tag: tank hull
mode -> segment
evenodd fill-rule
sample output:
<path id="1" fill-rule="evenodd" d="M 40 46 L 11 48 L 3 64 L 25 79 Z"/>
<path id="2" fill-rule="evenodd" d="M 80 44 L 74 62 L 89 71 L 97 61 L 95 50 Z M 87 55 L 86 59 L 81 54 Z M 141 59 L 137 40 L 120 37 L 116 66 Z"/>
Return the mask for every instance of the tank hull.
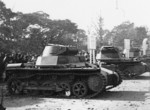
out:
<path id="1" fill-rule="evenodd" d="M 6 72 L 7 88 L 9 93 L 13 95 L 14 94 L 20 94 L 24 93 L 30 95 L 39 96 L 37 95 L 41 94 L 45 96 L 56 97 L 64 97 L 89 98 L 94 97 L 107 89 L 107 86 L 115 87 L 115 86 L 120 84 L 122 80 L 119 79 L 121 79 L 117 74 L 113 74 L 106 71 L 107 72 L 102 72 L 100 68 L 58 68 L 54 67 L 48 68 L 21 68 L 16 68 L 12 67 L 14 68 L 7 68 Z M 117 83 L 112 83 L 115 82 Z"/>

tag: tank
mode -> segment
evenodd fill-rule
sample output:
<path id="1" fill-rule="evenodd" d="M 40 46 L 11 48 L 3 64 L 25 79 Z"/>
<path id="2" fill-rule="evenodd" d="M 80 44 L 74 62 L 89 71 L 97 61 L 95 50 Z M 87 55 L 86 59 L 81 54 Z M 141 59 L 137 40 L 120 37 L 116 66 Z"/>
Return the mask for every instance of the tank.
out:
<path id="1" fill-rule="evenodd" d="M 59 45 L 53 44 L 49 44 L 44 49 L 42 54 L 37 59 L 36 63 L 34 64 L 30 63 L 8 64 L 5 73 L 5 78 L 7 82 L 7 89 L 11 96 L 12 95 L 23 94 L 27 94 L 33 96 L 39 96 L 39 95 L 51 97 L 63 97 L 84 98 L 89 98 L 94 97 L 99 94 L 102 93 L 107 90 L 117 86 L 123 81 L 118 73 L 108 69 L 104 68 L 100 68 L 100 66 L 98 65 L 91 64 L 85 61 L 85 60 L 84 56 L 79 56 L 77 55 L 78 51 L 76 47 L 70 46 Z"/>
<path id="2" fill-rule="evenodd" d="M 102 68 L 103 67 L 117 72 L 120 73 L 121 77 L 124 79 L 132 78 L 140 75 L 148 71 L 149 71 L 149 69 L 148 64 L 147 64 L 140 60 L 132 58 L 126 58 L 122 57 L 122 56 L 119 51 L 117 47 L 109 46 L 103 46 L 102 48 L 101 46 L 100 52 L 97 57 L 97 61 L 98 59 L 101 63 Z"/>

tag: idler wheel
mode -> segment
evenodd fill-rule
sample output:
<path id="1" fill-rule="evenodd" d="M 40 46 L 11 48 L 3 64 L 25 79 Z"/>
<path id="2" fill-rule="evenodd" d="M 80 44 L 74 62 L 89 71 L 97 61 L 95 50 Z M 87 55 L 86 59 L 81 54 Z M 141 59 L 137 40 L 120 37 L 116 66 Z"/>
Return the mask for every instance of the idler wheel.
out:
<path id="1" fill-rule="evenodd" d="M 75 83 L 74 84 L 72 88 L 72 91 L 75 96 L 79 98 L 81 98 L 87 95 L 88 90 L 87 86 L 84 82 L 80 81 L 79 81 Z"/>
<path id="2" fill-rule="evenodd" d="M 69 82 L 61 82 L 59 85 L 60 88 L 64 90 L 59 94 L 62 96 L 70 96 L 71 94 L 71 88 Z"/>
<path id="3" fill-rule="evenodd" d="M 39 90 L 35 90 L 37 89 L 33 90 L 35 89 L 29 89 L 28 91 L 29 95 L 30 95 L 34 96 L 39 94 Z M 30 81 L 28 85 L 31 87 L 37 87 L 39 84 L 35 81 L 31 81 L 31 83 Z"/>
<path id="4" fill-rule="evenodd" d="M 22 93 L 23 89 L 23 86 L 20 80 L 14 78 L 10 78 L 12 79 L 8 80 L 7 87 L 10 94 L 15 94 L 13 95 L 18 94 Z"/>
<path id="5" fill-rule="evenodd" d="M 43 90 L 42 93 L 43 95 L 47 96 L 51 96 L 55 93 L 54 92 L 53 90 Z M 41 85 L 43 86 L 46 87 L 53 87 L 53 86 L 52 82 L 47 81 L 49 82 L 45 82 Z"/>
<path id="6" fill-rule="evenodd" d="M 102 91 L 105 87 L 106 83 L 105 85 L 106 81 L 105 83 L 105 79 L 101 74 L 100 76 L 96 75 L 92 76 L 91 75 L 88 79 L 88 85 L 91 90 L 95 92 Z"/>

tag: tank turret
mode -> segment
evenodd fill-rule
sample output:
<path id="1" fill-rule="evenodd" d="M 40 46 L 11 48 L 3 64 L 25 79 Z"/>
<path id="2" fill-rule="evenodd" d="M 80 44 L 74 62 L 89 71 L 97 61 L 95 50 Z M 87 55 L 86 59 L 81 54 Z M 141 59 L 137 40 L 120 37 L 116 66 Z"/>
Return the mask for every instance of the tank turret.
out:
<path id="1" fill-rule="evenodd" d="M 46 46 L 43 52 L 42 56 L 47 56 L 62 55 L 66 55 L 64 56 L 69 55 L 76 55 L 78 53 L 78 49 L 75 47 L 71 46 L 67 46 L 54 44 L 50 44 Z"/>
<path id="2" fill-rule="evenodd" d="M 77 63 L 81 63 L 79 62 L 85 61 L 83 57 L 81 59 L 81 55 L 80 58 L 78 55 L 77 57 L 78 49 L 76 47 L 70 46 L 58 45 L 54 44 L 50 44 L 46 46 L 41 56 L 39 56 L 36 62 L 36 66 L 41 67 L 56 66 L 60 66 L 66 64 Z"/>

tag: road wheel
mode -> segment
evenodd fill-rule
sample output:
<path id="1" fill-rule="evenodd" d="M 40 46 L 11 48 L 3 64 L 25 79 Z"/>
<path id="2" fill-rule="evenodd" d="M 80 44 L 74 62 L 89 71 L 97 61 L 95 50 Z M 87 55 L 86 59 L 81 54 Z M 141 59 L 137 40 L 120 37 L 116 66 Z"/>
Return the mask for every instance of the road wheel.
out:
<path id="1" fill-rule="evenodd" d="M 15 78 L 12 78 L 8 80 L 7 85 L 8 92 L 11 94 L 13 94 L 13 95 L 22 93 L 23 89 L 23 86 L 21 81 Z"/>
<path id="2" fill-rule="evenodd" d="M 62 96 L 70 96 L 71 94 L 71 88 L 69 83 L 67 82 L 61 82 L 59 85 L 59 87 L 63 89 L 63 91 L 59 94 Z"/>
<path id="3" fill-rule="evenodd" d="M 87 85 L 83 82 L 81 81 L 79 81 L 75 83 L 74 84 L 72 88 L 72 91 L 75 96 L 79 98 L 81 98 L 87 95 L 87 91 L 88 91 Z"/>
<path id="4" fill-rule="evenodd" d="M 54 93 L 54 91 L 52 90 L 43 90 L 42 93 L 44 96 L 52 96 Z M 44 87 L 50 87 L 50 88 L 54 86 L 52 83 L 53 82 L 46 81 L 48 82 L 45 82 L 41 85 Z"/>
<path id="5" fill-rule="evenodd" d="M 39 94 L 39 90 L 34 89 L 36 90 L 32 89 L 29 89 L 31 90 L 28 90 L 29 95 L 30 95 L 34 96 Z M 30 87 L 37 87 L 39 84 L 35 81 L 30 81 L 28 85 Z"/>

